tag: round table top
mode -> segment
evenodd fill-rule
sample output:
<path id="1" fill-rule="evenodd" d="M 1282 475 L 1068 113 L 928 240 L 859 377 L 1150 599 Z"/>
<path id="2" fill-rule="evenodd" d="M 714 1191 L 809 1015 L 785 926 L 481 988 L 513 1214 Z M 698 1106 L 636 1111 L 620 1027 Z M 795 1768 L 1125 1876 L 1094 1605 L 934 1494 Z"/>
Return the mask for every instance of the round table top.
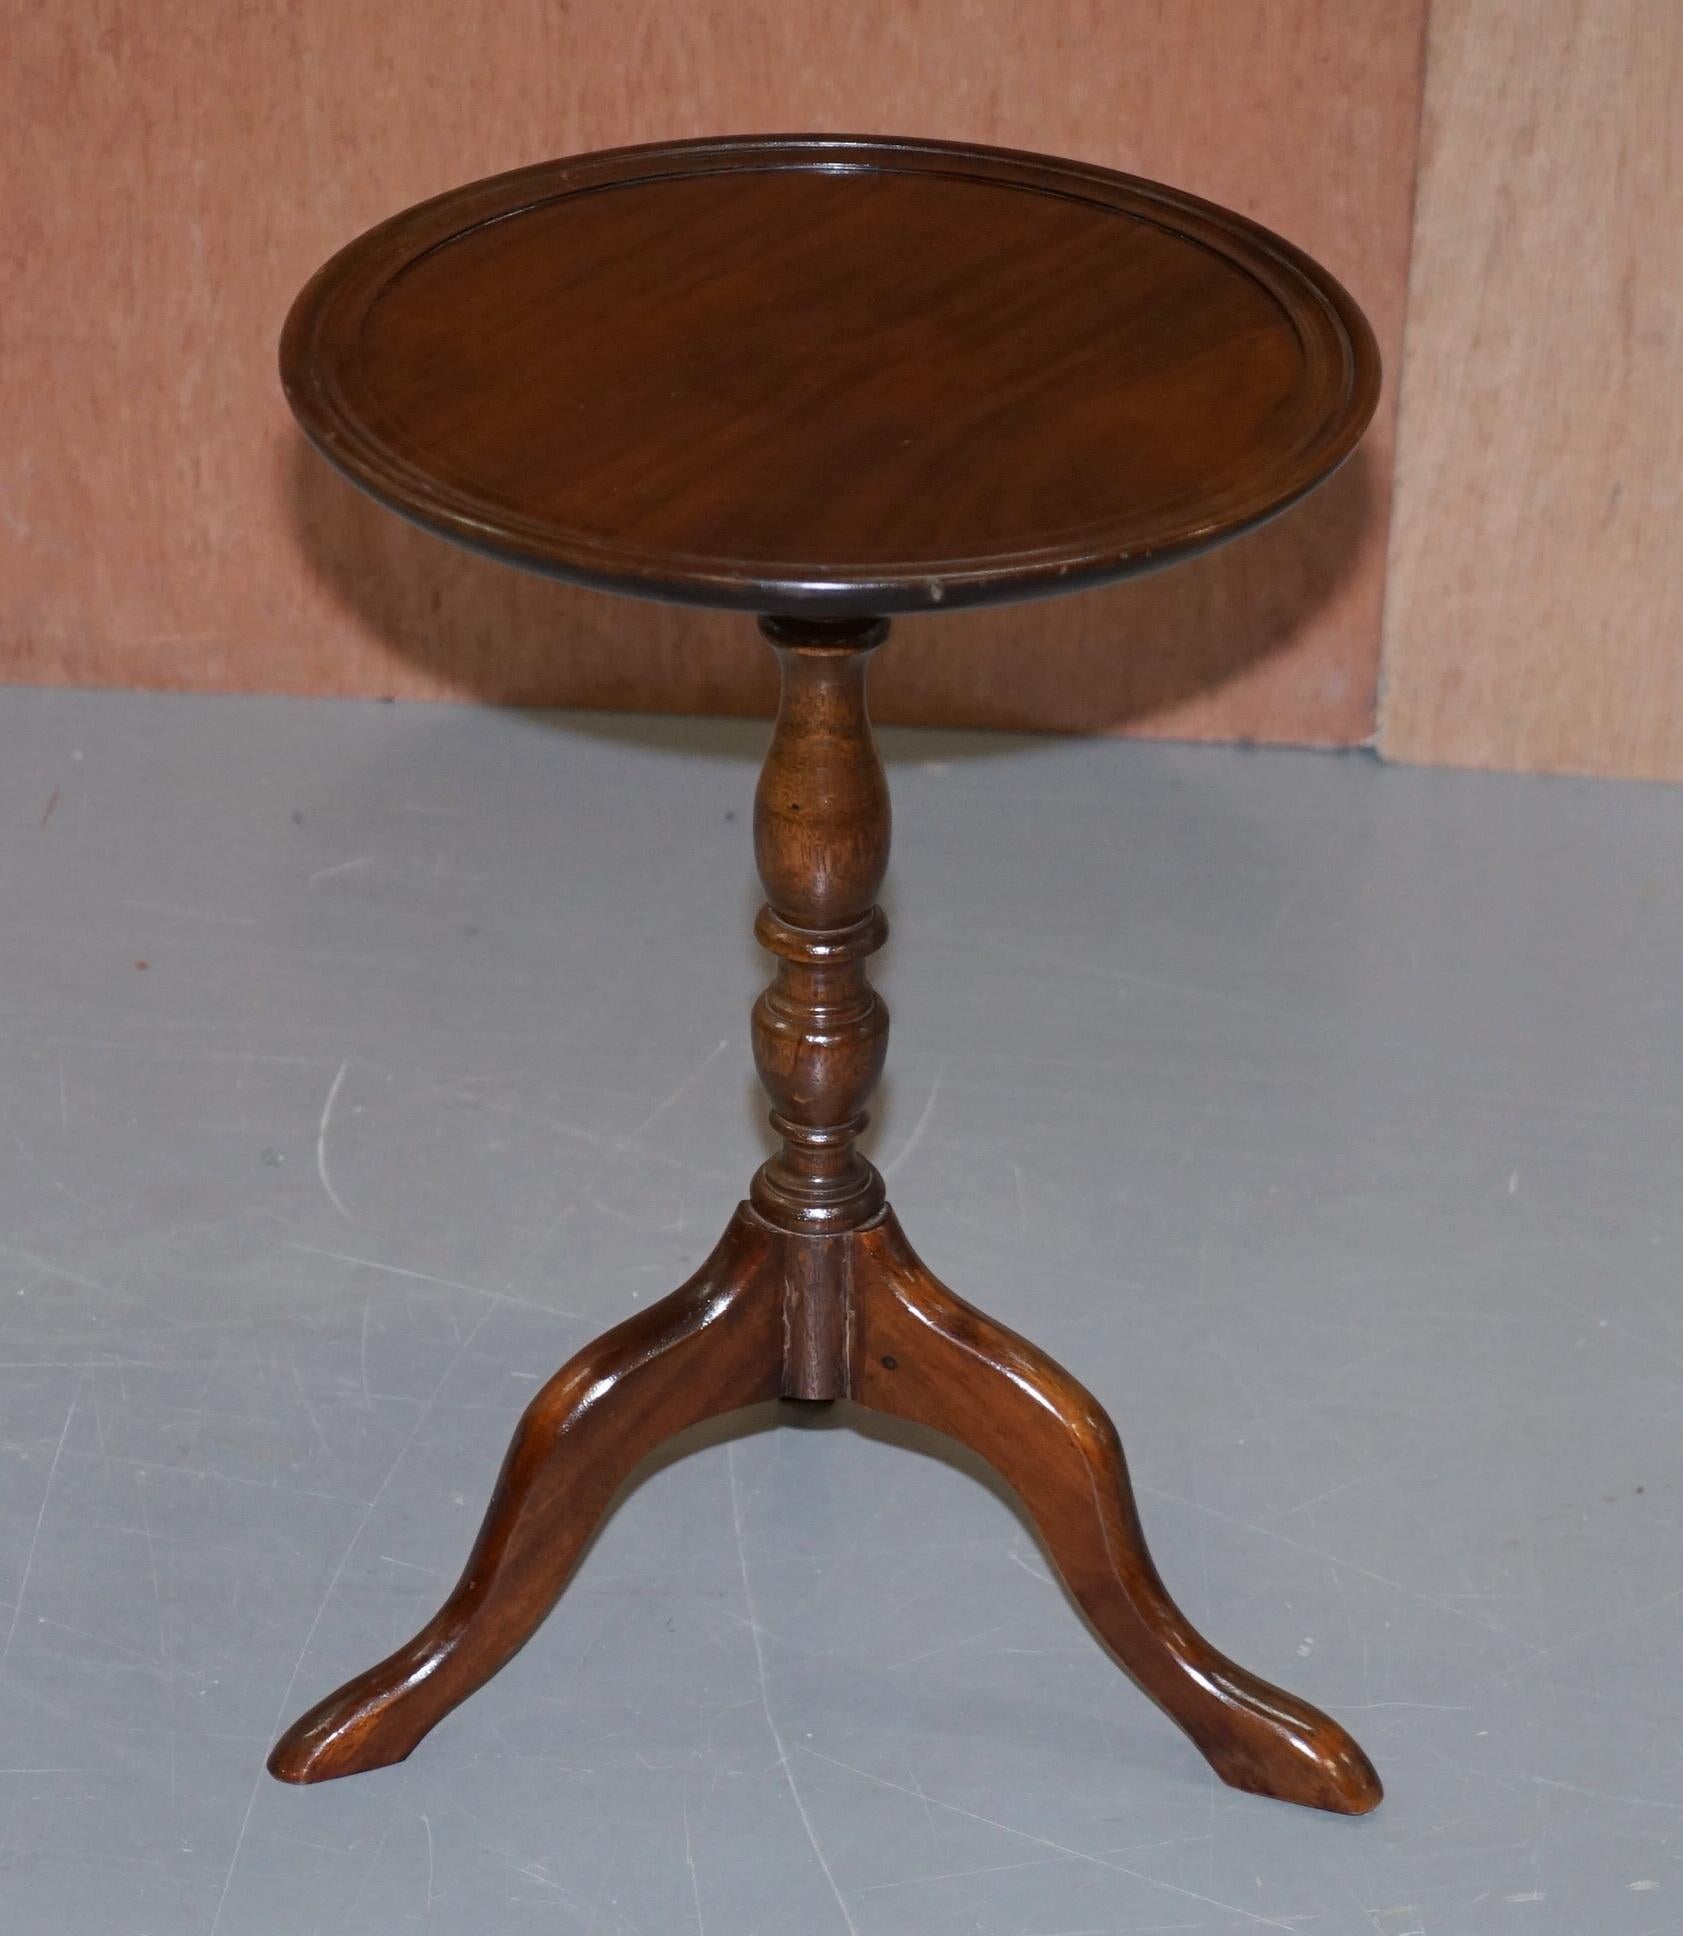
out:
<path id="1" fill-rule="evenodd" d="M 299 294 L 282 335 L 282 375 L 292 408 L 317 448 L 375 498 L 432 530 L 517 565 L 620 592 L 749 610 L 836 617 L 967 606 L 1068 590 L 1159 567 L 1251 528 L 1307 494 L 1351 452 L 1374 409 L 1381 373 L 1371 330 L 1350 295 L 1300 251 L 1245 218 L 1161 185 L 1067 160 L 931 141 L 798 135 L 678 142 L 561 159 L 458 189 L 385 222 L 340 251 Z"/>

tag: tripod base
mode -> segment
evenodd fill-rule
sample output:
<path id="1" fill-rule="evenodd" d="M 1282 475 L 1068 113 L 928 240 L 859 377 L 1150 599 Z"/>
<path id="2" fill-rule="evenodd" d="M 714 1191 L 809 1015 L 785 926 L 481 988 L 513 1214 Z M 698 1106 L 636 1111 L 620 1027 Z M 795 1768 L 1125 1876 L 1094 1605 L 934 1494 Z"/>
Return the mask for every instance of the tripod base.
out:
<path id="1" fill-rule="evenodd" d="M 940 1430 L 985 1458 L 1026 1504 L 1065 1583 L 1119 1663 L 1193 1741 L 1222 1780 L 1233 1787 L 1339 1813 L 1364 1814 L 1381 1800 L 1381 1783 L 1359 1745 L 1329 1716 L 1236 1666 L 1201 1637 L 1169 1597 L 1145 1545 L 1117 1432 L 1098 1402 L 1054 1361 L 947 1290 L 916 1257 L 890 1209 L 851 1231 L 816 1236 L 783 1232 L 744 1203 L 707 1261 L 681 1289 L 590 1343 L 539 1392 L 520 1422 L 464 1575 L 433 1619 L 406 1645 L 320 1702 L 289 1729 L 270 1753 L 269 1771 L 287 1782 L 313 1783 L 402 1761 L 437 1722 L 494 1674 L 533 1633 L 555 1601 L 618 1486 L 661 1441 L 700 1420 L 774 1397 L 850 1400 Z"/>

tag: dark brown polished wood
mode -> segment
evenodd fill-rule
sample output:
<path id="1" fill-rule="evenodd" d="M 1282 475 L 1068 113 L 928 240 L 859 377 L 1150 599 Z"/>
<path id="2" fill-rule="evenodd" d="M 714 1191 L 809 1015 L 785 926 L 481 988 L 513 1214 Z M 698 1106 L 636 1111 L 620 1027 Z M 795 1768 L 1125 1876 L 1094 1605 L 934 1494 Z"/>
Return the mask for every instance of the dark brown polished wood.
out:
<path id="1" fill-rule="evenodd" d="M 1233 1786 L 1341 1813 L 1367 1812 L 1382 1793 L 1371 1763 L 1336 1721 L 1225 1659 L 1170 1599 L 1147 1550 L 1117 1433 L 1101 1406 L 1066 1371 L 944 1288 L 912 1252 L 857 1141 L 883 1064 L 889 1019 L 866 971 L 887 930 L 876 901 L 889 857 L 890 804 L 866 709 L 866 666 L 889 627 L 862 599 L 897 607 L 1028 594 L 1139 568 L 1234 533 L 1309 489 L 1351 448 L 1371 409 L 1378 368 L 1359 311 L 1312 264 L 1247 224 L 1162 189 L 1047 159 L 922 144 L 809 141 L 693 143 L 554 164 L 442 198 L 353 244 L 311 283 L 290 318 L 283 352 L 290 396 L 320 447 L 395 508 L 517 561 L 633 590 L 735 605 L 790 590 L 778 519 L 835 547 L 805 553 L 796 605 L 760 622 L 782 665 L 781 704 L 755 800 L 755 852 L 767 898 L 755 928 L 775 967 L 751 1017 L 754 1053 L 779 1141 L 709 1259 L 685 1286 L 587 1346 L 536 1397 L 519 1426 L 462 1580 L 418 1636 L 312 1708 L 277 1742 L 268 1765 L 283 1780 L 311 1782 L 396 1762 L 531 1637 L 626 1475 L 665 1438 L 699 1420 L 768 1398 L 853 1401 L 945 1432 L 986 1458 L 1025 1502 L 1068 1588 L 1121 1664 Z M 815 326 L 801 355 L 755 373 L 762 304 L 788 329 L 819 316 L 749 276 L 773 217 L 806 225 L 777 263 L 820 276 L 829 301 L 866 281 L 870 299 L 841 332 Z M 1068 500 L 1113 504 L 1102 542 L 1064 515 L 1051 456 L 1060 438 L 1082 480 Z M 962 200 L 931 216 L 924 192 L 956 182 L 1019 196 L 998 230 Z M 784 381 L 821 428 L 796 429 L 754 399 Z M 1063 382 L 1095 387 L 1093 442 L 1060 410 Z M 634 310 L 619 318 L 636 353 L 609 352 L 609 324 L 636 293 L 662 315 L 652 336 Z M 879 314 L 879 251 L 892 240 L 906 303 Z M 1046 331 L 1012 278 L 1036 279 L 1066 313 Z M 569 226 L 587 189 L 611 189 L 600 234 Z M 932 319 L 958 332 L 918 404 L 916 361 L 940 353 Z M 671 196 L 717 174 L 732 192 L 680 208 Z M 784 176 L 818 175 L 818 201 L 786 205 Z M 625 423 L 580 396 L 585 380 L 611 385 Z M 1234 471 L 1200 496 L 1197 465 L 1222 453 Z M 322 399 L 354 397 L 366 412 L 347 433 Z M 1032 458 L 1028 480 L 998 495 L 1005 465 Z M 996 302 L 1010 329 L 958 324 Z M 779 471 L 817 458 L 838 439 L 822 477 Z M 746 362 L 738 372 L 722 344 L 734 316 Z M 1220 292 L 1248 276 L 1273 307 Z M 1040 359 L 1061 367 L 1056 383 L 1017 380 Z M 602 318 L 573 288 L 595 277 Z"/>
<path id="2" fill-rule="evenodd" d="M 300 293 L 282 334 L 282 378 L 295 413 L 318 449 L 379 500 L 451 538 L 533 569 L 612 589 L 765 613 L 874 616 L 1063 592 L 1170 563 L 1261 523 L 1317 485 L 1354 447 L 1378 398 L 1378 355 L 1362 312 L 1332 277 L 1282 239 L 1242 217 L 1166 187 L 1067 160 L 941 143 L 807 136 L 687 142 L 570 158 L 470 186 L 395 217 L 336 255 Z"/>

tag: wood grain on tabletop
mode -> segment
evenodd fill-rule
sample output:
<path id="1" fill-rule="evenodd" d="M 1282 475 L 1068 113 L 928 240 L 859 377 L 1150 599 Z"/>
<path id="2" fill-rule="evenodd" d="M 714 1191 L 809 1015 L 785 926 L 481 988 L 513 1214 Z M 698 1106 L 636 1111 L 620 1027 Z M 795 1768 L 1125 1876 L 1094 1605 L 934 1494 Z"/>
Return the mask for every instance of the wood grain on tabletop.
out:
<path id="1" fill-rule="evenodd" d="M 381 504 L 469 549 L 570 582 L 701 606 L 829 619 L 962 609 L 1067 593 L 1188 561 L 1294 507 L 1347 460 L 1372 418 L 1382 378 L 1370 326 L 1349 293 L 1292 245 L 1227 210 L 1092 164 L 941 141 L 803 135 L 731 137 L 627 147 L 533 166 L 462 187 L 366 230 L 321 267 L 289 310 L 279 358 L 287 399 L 317 451 Z"/>

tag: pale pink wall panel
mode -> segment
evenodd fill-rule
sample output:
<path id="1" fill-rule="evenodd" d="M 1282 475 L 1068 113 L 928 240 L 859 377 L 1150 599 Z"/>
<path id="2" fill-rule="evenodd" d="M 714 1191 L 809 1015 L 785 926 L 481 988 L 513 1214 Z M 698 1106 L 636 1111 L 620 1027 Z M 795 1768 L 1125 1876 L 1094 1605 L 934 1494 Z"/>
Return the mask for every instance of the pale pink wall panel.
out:
<path id="1" fill-rule="evenodd" d="M 790 128 L 917 132 L 1065 151 L 1169 179 L 1259 216 L 1318 254 L 1358 292 L 1396 369 L 1407 267 L 1424 0 L 1113 0 L 1112 4 L 865 0 L 850 7 L 521 1 L 485 10 L 428 0 L 165 7 L 58 2 L 25 12 L 0 82 L 13 156 L 3 339 L 8 433 L 0 457 L 0 678 L 103 684 L 420 695 L 462 692 L 534 702 L 739 711 L 768 703 L 768 666 L 744 623 L 573 592 L 462 558 L 365 505 L 300 447 L 277 391 L 273 343 L 291 293 L 330 250 L 388 212 L 465 179 L 578 148 L 693 133 Z M 980 617 L 909 622 L 879 665 L 882 716 L 1340 743 L 1367 737 L 1373 723 L 1392 425 L 1390 390 L 1363 457 L 1301 513 L 1218 556 L 1138 586 Z"/>
<path id="2" fill-rule="evenodd" d="M 1657 0 L 1435 0 L 1388 617 L 1383 750 L 1395 758 L 1477 767 L 1683 779 L 1683 575 L 1679 559 L 1683 413 L 1683 6 Z"/>

